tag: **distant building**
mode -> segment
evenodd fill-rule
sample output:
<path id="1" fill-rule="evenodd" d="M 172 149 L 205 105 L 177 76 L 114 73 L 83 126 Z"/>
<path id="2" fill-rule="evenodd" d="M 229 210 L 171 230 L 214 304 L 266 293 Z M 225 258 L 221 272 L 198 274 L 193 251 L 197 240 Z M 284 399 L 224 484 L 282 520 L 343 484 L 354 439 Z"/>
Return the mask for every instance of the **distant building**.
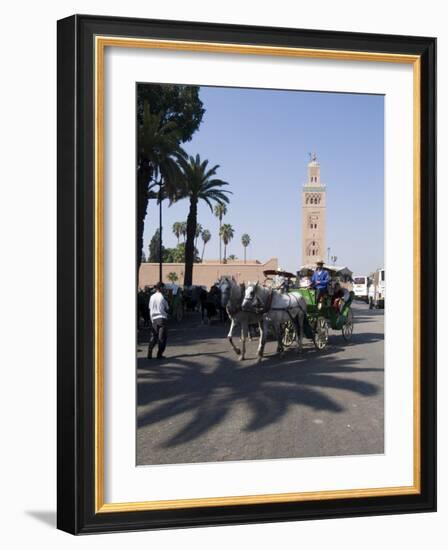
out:
<path id="1" fill-rule="evenodd" d="M 257 260 L 228 260 L 227 263 L 221 263 L 217 260 L 207 260 L 202 263 L 195 263 L 193 267 L 193 284 L 207 287 L 208 289 L 222 276 L 233 276 L 239 283 L 246 282 L 264 281 L 263 271 L 268 270 L 278 270 L 278 258 L 272 258 L 264 263 Z M 140 267 L 139 276 L 139 288 L 154 285 L 159 279 L 159 263 L 142 263 Z M 183 285 L 184 273 L 184 263 L 162 263 L 162 278 L 164 282 L 168 282 L 168 274 L 172 272 L 177 274 L 179 283 Z"/>
<path id="2" fill-rule="evenodd" d="M 318 162 L 315 152 L 311 157 L 308 167 L 308 181 L 302 186 L 302 264 L 314 264 L 318 258 L 325 261 L 326 249 L 326 185 L 321 183 L 320 176 L 320 165 Z"/>

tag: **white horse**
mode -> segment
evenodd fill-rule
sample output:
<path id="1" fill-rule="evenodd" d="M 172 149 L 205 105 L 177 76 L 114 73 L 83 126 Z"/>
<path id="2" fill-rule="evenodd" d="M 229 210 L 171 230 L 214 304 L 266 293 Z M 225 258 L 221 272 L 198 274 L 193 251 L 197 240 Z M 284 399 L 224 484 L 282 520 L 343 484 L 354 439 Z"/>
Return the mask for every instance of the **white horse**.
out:
<path id="1" fill-rule="evenodd" d="M 240 360 L 244 360 L 246 352 L 246 339 L 250 336 L 249 325 L 258 324 L 260 332 L 260 340 L 262 337 L 263 325 L 262 320 L 262 316 L 255 313 L 242 310 L 242 304 L 245 293 L 245 288 L 244 284 L 238 284 L 233 277 L 222 277 L 217 284 L 221 294 L 221 306 L 225 308 L 231 320 L 231 325 L 227 336 L 230 343 L 235 352 L 239 357 Z M 239 325 L 241 328 L 241 350 L 233 342 L 234 329 Z"/>
<path id="2" fill-rule="evenodd" d="M 283 352 L 282 335 L 281 324 L 291 321 L 296 325 L 296 335 L 298 346 L 298 351 L 302 351 L 302 345 L 304 322 L 306 314 L 306 301 L 302 296 L 290 293 L 284 293 L 262 286 L 257 283 L 248 285 L 242 304 L 243 311 L 252 312 L 263 316 L 263 329 L 261 333 L 259 345 L 257 353 L 260 361 L 263 356 L 269 323 L 273 326 L 276 334 L 278 343 L 277 352 Z"/>

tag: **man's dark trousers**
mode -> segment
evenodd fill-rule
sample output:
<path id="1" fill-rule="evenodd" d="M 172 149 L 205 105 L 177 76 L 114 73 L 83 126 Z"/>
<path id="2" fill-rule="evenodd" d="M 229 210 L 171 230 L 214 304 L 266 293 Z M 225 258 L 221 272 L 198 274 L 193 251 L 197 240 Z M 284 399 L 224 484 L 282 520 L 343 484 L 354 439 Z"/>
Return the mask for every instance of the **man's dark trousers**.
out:
<path id="1" fill-rule="evenodd" d="M 156 344 L 158 345 L 158 350 L 157 357 L 161 357 L 166 347 L 167 337 L 167 319 L 159 318 L 152 321 L 150 337 L 148 348 L 148 358 L 152 357 L 152 352 Z"/>

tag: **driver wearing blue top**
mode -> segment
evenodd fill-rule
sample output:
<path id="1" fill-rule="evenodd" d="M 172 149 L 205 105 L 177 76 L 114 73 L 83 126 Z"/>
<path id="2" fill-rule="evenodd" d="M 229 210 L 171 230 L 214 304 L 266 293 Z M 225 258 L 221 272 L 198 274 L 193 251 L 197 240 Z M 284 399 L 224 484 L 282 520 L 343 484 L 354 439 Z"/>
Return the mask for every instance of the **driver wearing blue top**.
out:
<path id="1" fill-rule="evenodd" d="M 321 259 L 316 262 L 317 267 L 312 276 L 311 281 L 311 288 L 316 288 L 316 302 L 320 301 L 322 297 L 328 293 L 328 286 L 330 282 L 330 277 L 329 272 L 323 269 L 324 262 Z"/>

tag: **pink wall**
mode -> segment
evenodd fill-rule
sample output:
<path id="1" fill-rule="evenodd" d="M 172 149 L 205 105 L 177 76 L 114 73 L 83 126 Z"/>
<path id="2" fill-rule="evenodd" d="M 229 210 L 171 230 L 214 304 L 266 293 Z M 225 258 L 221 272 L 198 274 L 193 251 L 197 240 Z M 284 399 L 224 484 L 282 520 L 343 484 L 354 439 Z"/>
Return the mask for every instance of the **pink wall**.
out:
<path id="1" fill-rule="evenodd" d="M 278 258 L 272 258 L 264 263 L 248 259 L 246 263 L 239 261 L 230 261 L 225 264 L 221 264 L 217 261 L 206 261 L 203 263 L 194 264 L 193 271 L 193 284 L 206 286 L 209 289 L 221 276 L 226 275 L 233 276 L 238 282 L 259 281 L 264 281 L 263 271 L 269 269 L 278 269 Z M 159 278 L 159 264 L 153 263 L 143 263 L 140 268 L 139 275 L 139 288 L 155 285 Z M 162 268 L 163 282 L 168 283 L 167 275 L 171 272 L 175 272 L 179 279 L 176 283 L 183 284 L 184 270 L 184 264 L 174 263 L 163 263 Z"/>

